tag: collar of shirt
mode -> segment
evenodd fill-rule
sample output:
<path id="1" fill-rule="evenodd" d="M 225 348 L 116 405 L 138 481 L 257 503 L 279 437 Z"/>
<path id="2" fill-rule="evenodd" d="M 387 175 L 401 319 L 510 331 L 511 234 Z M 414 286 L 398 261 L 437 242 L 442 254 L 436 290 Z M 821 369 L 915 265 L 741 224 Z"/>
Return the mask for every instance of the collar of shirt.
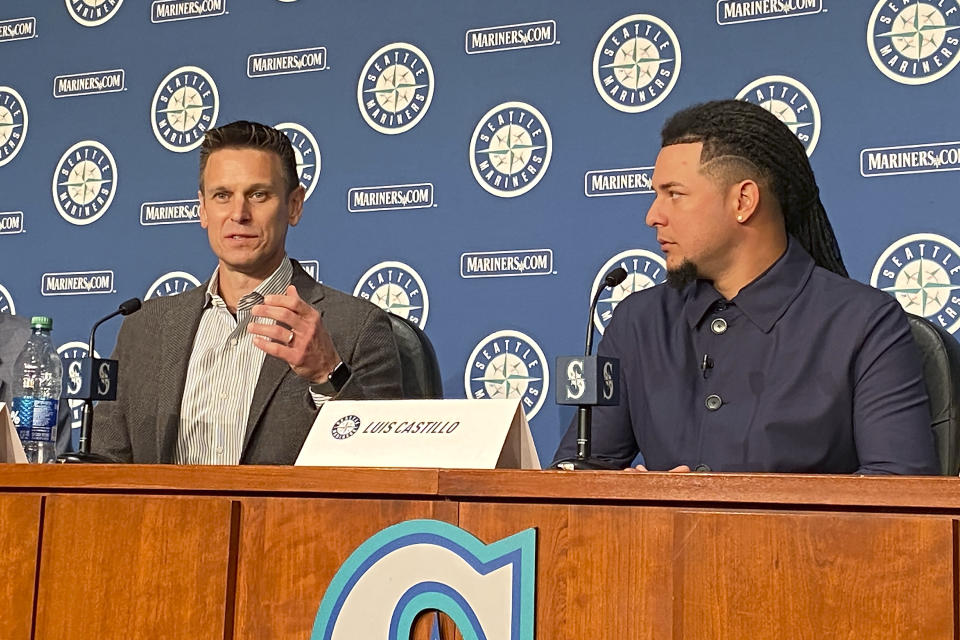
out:
<path id="1" fill-rule="evenodd" d="M 277 294 L 282 294 L 291 282 L 293 270 L 291 260 L 285 255 L 277 269 L 251 292 L 241 297 L 237 306 L 238 311 L 246 311 L 256 304 L 261 303 L 266 295 Z M 219 265 L 210 278 L 204 298 L 203 308 L 205 309 L 212 305 L 225 310 L 226 305 L 219 293 Z"/>
<path id="2" fill-rule="evenodd" d="M 684 312 L 690 328 L 696 328 L 711 309 L 718 303 L 735 304 L 746 317 L 765 333 L 769 333 L 791 304 L 801 292 L 812 274 L 815 264 L 813 259 L 795 238 L 788 236 L 788 245 L 784 254 L 766 271 L 746 286 L 729 302 L 715 289 L 711 281 L 699 279 L 685 290 Z"/>

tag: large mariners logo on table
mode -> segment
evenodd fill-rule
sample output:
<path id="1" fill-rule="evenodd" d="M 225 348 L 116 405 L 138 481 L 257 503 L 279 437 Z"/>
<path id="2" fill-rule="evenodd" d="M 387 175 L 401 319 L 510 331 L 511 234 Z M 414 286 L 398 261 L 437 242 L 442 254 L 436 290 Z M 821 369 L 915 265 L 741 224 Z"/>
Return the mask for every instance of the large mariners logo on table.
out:
<path id="1" fill-rule="evenodd" d="M 89 346 L 86 342 L 70 341 L 58 347 L 57 352 L 61 359 L 66 377 L 69 381 L 64 392 L 77 393 L 81 385 L 80 372 L 81 360 L 89 355 Z M 71 430 L 79 430 L 82 425 L 82 414 L 83 400 L 69 400 L 68 405 L 71 412 Z M 100 354 L 95 351 L 94 358 L 101 358 Z"/>
<path id="2" fill-rule="evenodd" d="M 489 110 L 479 121 L 472 135 L 470 146 L 470 164 L 474 177 L 486 191 L 496 196 L 505 198 L 519 196 L 531 190 L 543 177 L 549 165 L 552 154 L 552 134 L 546 119 L 536 108 L 524 102 L 505 102 Z"/>
<path id="3" fill-rule="evenodd" d="M 482 339 L 473 350 L 467 362 L 464 377 L 465 393 L 468 398 L 481 399 L 520 399 L 527 419 L 531 420 L 538 412 L 542 406 L 549 388 L 549 372 L 545 355 L 537 343 L 524 333 L 511 330 L 501 330 L 493 333 Z"/>
<path id="4" fill-rule="evenodd" d="M 597 293 L 606 275 L 614 268 L 621 267 L 626 270 L 628 275 L 623 282 L 612 289 L 605 287 L 605 293 L 601 295 L 594 313 L 594 324 L 598 331 L 602 334 L 612 318 L 613 313 L 619 303 L 631 293 L 651 287 L 666 281 L 666 265 L 663 257 L 646 250 L 634 249 L 621 252 L 609 259 L 598 272 L 591 289 L 591 301 Z"/>
<path id="5" fill-rule="evenodd" d="M 52 195 L 58 212 L 65 221 L 81 226 L 93 223 L 106 212 L 113 200 L 117 187 L 117 165 L 109 149 L 98 141 L 86 140 L 75 143 L 65 152 L 57 164 L 52 181 Z"/>
<path id="6" fill-rule="evenodd" d="M 293 122 L 285 122 L 275 125 L 275 128 L 283 132 L 290 140 L 296 156 L 296 166 L 300 183 L 305 191 L 305 201 L 310 197 L 316 186 L 316 182 L 321 170 L 321 157 L 317 140 L 310 131 L 301 125 Z"/>
<path id="7" fill-rule="evenodd" d="M 172 71 L 161 81 L 154 95 L 151 107 L 151 124 L 155 136 L 162 146 L 171 151 L 181 153 L 193 150 L 201 144 L 205 132 L 215 125 L 219 111 L 219 95 L 217 87 L 211 76 L 201 68 L 194 66 L 183 66 Z"/>
<path id="8" fill-rule="evenodd" d="M 200 281 L 191 274 L 183 271 L 173 271 L 163 275 L 153 282 L 147 290 L 144 296 L 144 301 L 156 297 L 162 297 L 176 295 L 184 292 L 190 289 L 200 286 Z"/>
<path id="9" fill-rule="evenodd" d="M 4 312 L 13 315 L 17 314 L 16 313 L 14 302 L 12 297 L 7 289 L 0 283 L 0 312 Z"/>
<path id="10" fill-rule="evenodd" d="M 871 276 L 871 284 L 894 295 L 907 312 L 925 317 L 954 333 L 960 326 L 960 296 L 957 292 L 960 287 L 960 246 L 946 237 L 929 233 L 919 233 L 902 238 L 890 246 L 879 258 Z"/>
<path id="11" fill-rule="evenodd" d="M 821 118 L 819 106 L 812 92 L 802 83 L 792 78 L 780 74 L 762 77 L 748 84 L 738 93 L 737 98 L 760 106 L 769 111 L 789 127 L 805 147 L 808 157 L 812 154 L 819 138 L 821 127 Z"/>
<path id="12" fill-rule="evenodd" d="M 867 43 L 870 55 L 878 69 L 889 78 L 901 84 L 918 85 L 932 82 L 944 76 L 954 68 L 960 60 L 960 35 L 956 31 L 960 26 L 960 0 L 933 0 L 929 2 L 917 2 L 878 0 L 868 22 Z"/>
<path id="13" fill-rule="evenodd" d="M 409 130 L 418 124 L 429 108 L 434 90 L 434 76 L 432 67 L 424 52 L 412 44 L 397 42 L 382 47 L 372 55 L 365 65 L 359 80 L 357 92 L 358 105 L 365 122 L 375 130 L 384 134 L 398 134 Z"/>
<path id="14" fill-rule="evenodd" d="M 17 155 L 23 146 L 27 132 L 28 122 L 28 115 L 25 102 L 18 92 L 8 86 L 0 86 L 0 166 L 7 164 Z"/>
<path id="15" fill-rule="evenodd" d="M 78 23 L 86 27 L 93 27 L 101 25 L 114 17 L 122 4 L 123 0 L 64 0 L 69 15 Z"/>
<path id="16" fill-rule="evenodd" d="M 599 41 L 593 60 L 593 75 L 596 88 L 605 102 L 617 110 L 630 113 L 644 112 L 660 104 L 673 89 L 681 68 L 681 53 L 678 39 L 669 25 L 655 16 L 644 14 L 636 14 L 625 17 L 611 26 Z"/>
<path id="17" fill-rule="evenodd" d="M 388 312 L 410 320 L 421 329 L 425 329 L 429 308 L 429 299 L 423 280 L 416 270 L 404 263 L 396 261 L 386 261 L 375 265 L 365 272 L 356 285 L 353 294 L 371 302 Z"/>

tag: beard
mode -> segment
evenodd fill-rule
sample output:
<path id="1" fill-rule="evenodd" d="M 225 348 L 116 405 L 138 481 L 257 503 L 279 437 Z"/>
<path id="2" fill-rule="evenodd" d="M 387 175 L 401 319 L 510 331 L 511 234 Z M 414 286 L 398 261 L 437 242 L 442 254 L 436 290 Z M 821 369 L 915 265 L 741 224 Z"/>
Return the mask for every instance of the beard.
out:
<path id="1" fill-rule="evenodd" d="M 688 259 L 684 259 L 678 267 L 667 270 L 666 282 L 669 286 L 679 291 L 686 287 L 689 284 L 697 280 L 699 276 L 697 265 Z"/>

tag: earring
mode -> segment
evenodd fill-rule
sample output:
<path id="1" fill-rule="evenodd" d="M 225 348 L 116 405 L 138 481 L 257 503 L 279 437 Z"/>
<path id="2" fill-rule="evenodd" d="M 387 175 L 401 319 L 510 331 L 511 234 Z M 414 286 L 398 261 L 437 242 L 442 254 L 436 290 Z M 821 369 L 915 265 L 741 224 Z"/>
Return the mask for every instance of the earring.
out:
<path id="1" fill-rule="evenodd" d="M 738 214 L 737 219 L 738 222 L 742 222 L 743 220 L 743 216 Z"/>

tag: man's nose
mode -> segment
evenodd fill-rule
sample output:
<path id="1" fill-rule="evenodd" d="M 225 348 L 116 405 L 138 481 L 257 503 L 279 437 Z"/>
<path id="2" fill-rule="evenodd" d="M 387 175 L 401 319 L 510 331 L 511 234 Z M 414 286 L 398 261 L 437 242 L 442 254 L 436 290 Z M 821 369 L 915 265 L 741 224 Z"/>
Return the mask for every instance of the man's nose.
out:
<path id="1" fill-rule="evenodd" d="M 246 198 L 237 198 L 232 204 L 230 212 L 230 219 L 237 222 L 242 222 L 250 219 L 250 212 L 249 203 Z"/>
<path id="2" fill-rule="evenodd" d="M 645 223 L 650 227 L 664 226 L 665 222 L 665 219 L 661 212 L 661 208 L 658 203 L 659 201 L 659 195 L 650 206 L 646 214 Z"/>

